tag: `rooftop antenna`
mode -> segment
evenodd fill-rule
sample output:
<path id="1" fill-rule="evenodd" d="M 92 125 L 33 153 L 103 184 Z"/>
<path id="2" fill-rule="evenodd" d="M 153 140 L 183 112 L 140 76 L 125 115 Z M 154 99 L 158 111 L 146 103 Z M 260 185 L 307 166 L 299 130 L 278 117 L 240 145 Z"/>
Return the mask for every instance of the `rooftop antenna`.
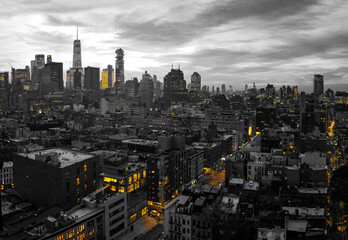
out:
<path id="1" fill-rule="evenodd" d="M 78 23 L 77 25 L 77 41 L 78 39 Z"/>

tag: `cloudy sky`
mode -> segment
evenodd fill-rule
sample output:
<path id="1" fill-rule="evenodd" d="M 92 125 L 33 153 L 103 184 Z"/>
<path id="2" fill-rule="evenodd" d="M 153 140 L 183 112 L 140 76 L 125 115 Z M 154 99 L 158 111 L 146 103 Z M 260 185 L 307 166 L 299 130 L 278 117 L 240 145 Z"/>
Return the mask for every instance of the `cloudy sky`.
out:
<path id="1" fill-rule="evenodd" d="M 236 89 L 242 89 L 247 82 L 250 86 L 254 81 L 258 87 L 264 87 L 268 82 L 278 86 L 284 84 L 299 85 L 301 90 L 312 90 L 313 74 L 323 74 L 325 78 L 325 86 L 335 90 L 348 89 L 348 0 L 192 0 L 188 1 L 166 0 L 127 0 L 123 1 L 115 0 L 54 0 L 0 0 L 0 71 L 10 71 L 9 62 L 16 68 L 22 68 L 30 63 L 35 54 L 51 54 L 54 61 L 63 62 L 66 71 L 72 60 L 72 45 L 76 35 L 76 25 L 79 24 L 79 37 L 82 43 L 82 66 L 93 66 L 103 68 L 108 64 L 114 64 L 116 48 L 122 47 L 125 52 L 125 66 L 126 78 L 139 77 L 146 70 L 151 74 L 157 74 L 160 81 L 170 69 L 173 63 L 175 68 L 179 62 L 187 80 L 195 70 L 202 75 L 202 84 L 218 86 L 222 84 L 231 85 Z"/>

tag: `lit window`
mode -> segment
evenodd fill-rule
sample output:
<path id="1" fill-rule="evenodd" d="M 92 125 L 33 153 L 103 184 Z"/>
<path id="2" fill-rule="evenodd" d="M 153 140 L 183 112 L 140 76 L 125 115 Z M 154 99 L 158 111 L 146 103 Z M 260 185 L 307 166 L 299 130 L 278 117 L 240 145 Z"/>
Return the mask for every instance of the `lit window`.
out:
<path id="1" fill-rule="evenodd" d="M 127 189 L 127 193 L 129 193 L 133 191 L 134 189 L 134 184 L 132 184 L 128 186 Z"/>
<path id="2" fill-rule="evenodd" d="M 94 228 L 88 232 L 88 236 L 91 237 L 89 236 L 93 236 L 94 232 Z"/>
<path id="3" fill-rule="evenodd" d="M 128 184 L 132 184 L 132 177 L 129 177 L 128 180 Z"/>
<path id="4" fill-rule="evenodd" d="M 147 207 L 146 207 L 142 209 L 142 216 L 144 216 L 147 212 Z"/>
<path id="5" fill-rule="evenodd" d="M 125 192 L 125 188 L 123 186 L 119 186 L 119 192 L 124 193 Z"/>
<path id="6" fill-rule="evenodd" d="M 136 212 L 135 214 L 134 214 L 130 217 L 130 221 L 131 223 L 135 221 L 137 216 Z"/>
<path id="7" fill-rule="evenodd" d="M 142 179 L 141 178 L 141 173 L 139 171 L 138 176 L 138 180 Z"/>
<path id="8" fill-rule="evenodd" d="M 116 191 L 116 186 L 115 185 L 111 185 L 110 189 L 113 191 Z"/>
<path id="9" fill-rule="evenodd" d="M 85 163 L 84 168 L 85 173 L 87 170 L 87 165 Z"/>
<path id="10" fill-rule="evenodd" d="M 143 173 L 143 178 L 146 178 L 146 170 L 144 170 Z"/>
<path id="11" fill-rule="evenodd" d="M 77 185 L 81 184 L 80 183 L 80 179 L 78 178 L 75 180 L 77 181 Z"/>
<path id="12" fill-rule="evenodd" d="M 139 187 L 139 181 L 138 181 L 134 183 L 135 187 L 135 189 L 138 189 Z"/>
<path id="13" fill-rule="evenodd" d="M 133 177 L 133 182 L 136 182 L 137 180 L 137 174 L 134 174 Z"/>
<path id="14" fill-rule="evenodd" d="M 82 225 L 78 227 L 77 227 L 76 231 L 77 229 L 77 234 L 81 233 L 84 229 L 84 225 Z"/>

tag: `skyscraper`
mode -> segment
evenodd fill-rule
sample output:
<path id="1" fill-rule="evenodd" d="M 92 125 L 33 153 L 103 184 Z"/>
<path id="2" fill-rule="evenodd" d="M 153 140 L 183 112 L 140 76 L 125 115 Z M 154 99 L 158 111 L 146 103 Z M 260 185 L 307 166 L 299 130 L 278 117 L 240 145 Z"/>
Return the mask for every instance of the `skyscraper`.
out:
<path id="1" fill-rule="evenodd" d="M 102 89 L 111 88 L 113 87 L 114 83 L 114 70 L 112 66 L 113 65 L 108 65 L 107 68 L 103 69 L 102 76 Z"/>
<path id="2" fill-rule="evenodd" d="M 19 84 L 20 85 L 22 89 L 27 90 L 31 89 L 30 88 L 31 83 L 30 82 L 30 71 L 29 66 L 26 66 L 25 69 L 15 69 L 14 74 L 15 72 L 14 81 L 15 79 L 15 84 Z"/>
<path id="3" fill-rule="evenodd" d="M 315 96 L 319 96 L 323 94 L 324 92 L 324 77 L 321 75 L 318 74 L 314 75 L 314 87 L 313 92 Z"/>
<path id="4" fill-rule="evenodd" d="M 140 82 L 140 92 L 139 90 L 140 95 L 141 103 L 145 105 L 143 106 L 148 108 L 151 107 L 153 101 L 154 91 L 154 84 L 151 75 L 147 73 L 147 71 L 144 72 L 146 73 L 142 75 L 142 79 Z"/>
<path id="5" fill-rule="evenodd" d="M 188 92 L 186 88 L 186 80 L 184 80 L 184 76 L 183 72 L 179 69 L 171 69 L 171 70 L 164 78 L 164 100 L 168 101 L 171 104 L 181 104 L 187 102 L 188 98 Z"/>
<path id="6" fill-rule="evenodd" d="M 47 63 L 51 63 L 52 61 L 52 56 L 51 55 L 47 55 Z"/>
<path id="7" fill-rule="evenodd" d="M 123 49 L 120 48 L 115 51 L 116 55 L 115 71 L 115 75 L 116 79 L 115 80 L 115 84 L 116 94 L 119 95 L 122 93 L 122 89 L 124 82 L 124 53 Z"/>
<path id="8" fill-rule="evenodd" d="M 81 57 L 81 42 L 78 38 L 78 30 L 77 32 L 77 37 L 73 44 L 73 62 L 72 67 L 71 69 L 67 71 L 67 88 L 77 88 L 81 89 L 83 88 L 82 83 L 83 85 L 83 71 Z"/>
<path id="9" fill-rule="evenodd" d="M 45 55 L 43 54 L 39 54 L 35 55 L 35 60 L 31 61 L 31 88 L 32 90 L 36 90 L 39 88 L 39 84 L 41 76 L 41 70 L 45 65 Z"/>
<path id="10" fill-rule="evenodd" d="M 42 76 L 40 80 L 39 87 L 40 95 L 48 94 L 49 92 L 56 91 L 63 91 L 64 89 L 63 76 L 63 63 L 56 62 L 52 62 L 52 63 L 45 64 L 45 67 L 41 70 L 42 72 Z"/>
<path id="11" fill-rule="evenodd" d="M 221 89 L 222 93 L 225 94 L 226 92 L 226 85 L 224 84 L 222 84 Z"/>
<path id="12" fill-rule="evenodd" d="M 201 90 L 201 76 L 196 72 L 194 72 L 191 76 L 191 90 L 196 92 L 200 92 Z"/>
<path id="13" fill-rule="evenodd" d="M 97 90 L 99 89 L 99 82 L 100 74 L 100 70 L 99 68 L 91 67 L 87 66 L 89 67 L 84 68 L 84 89 Z"/>
<path id="14" fill-rule="evenodd" d="M 9 87 L 9 73 L 7 72 L 0 72 L 0 90 L 7 90 Z"/>

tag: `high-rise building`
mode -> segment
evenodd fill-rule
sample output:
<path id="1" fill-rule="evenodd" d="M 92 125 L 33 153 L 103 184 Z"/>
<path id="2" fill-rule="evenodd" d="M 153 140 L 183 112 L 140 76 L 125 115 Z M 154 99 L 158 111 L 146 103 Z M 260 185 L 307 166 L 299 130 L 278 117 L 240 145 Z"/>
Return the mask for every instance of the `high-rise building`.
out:
<path id="1" fill-rule="evenodd" d="M 3 90 L 8 90 L 9 86 L 9 73 L 7 72 L 0 72 L 0 89 Z"/>
<path id="2" fill-rule="evenodd" d="M 47 55 L 47 63 L 51 63 L 52 61 L 52 56 L 51 55 Z"/>
<path id="3" fill-rule="evenodd" d="M 249 85 L 245 84 L 245 92 L 249 91 L 248 90 L 248 86 Z"/>
<path id="4" fill-rule="evenodd" d="M 229 93 L 232 94 L 233 93 L 233 89 L 232 85 L 229 85 Z"/>
<path id="5" fill-rule="evenodd" d="M 188 98 L 188 92 L 186 88 L 186 80 L 184 80 L 184 76 L 183 72 L 179 69 L 171 69 L 171 70 L 164 78 L 164 100 L 168 101 L 171 104 L 181 104 L 187 102 Z"/>
<path id="6" fill-rule="evenodd" d="M 114 70 L 112 66 L 113 65 L 108 65 L 106 69 L 103 69 L 102 76 L 102 81 L 101 88 L 103 89 L 112 88 L 114 83 Z"/>
<path id="7" fill-rule="evenodd" d="M 99 89 L 99 82 L 100 74 L 100 70 L 99 68 L 91 67 L 87 66 L 89 67 L 84 68 L 84 89 L 97 90 Z"/>
<path id="8" fill-rule="evenodd" d="M 191 76 L 191 90 L 196 92 L 200 92 L 201 90 L 201 76 L 196 72 L 194 72 Z"/>
<path id="9" fill-rule="evenodd" d="M 216 91 L 217 95 L 221 94 L 220 93 L 220 88 L 218 87 L 217 86 Z"/>
<path id="10" fill-rule="evenodd" d="M 213 96 L 215 94 L 215 90 L 213 85 L 212 87 L 212 92 Z"/>
<path id="11" fill-rule="evenodd" d="M 154 92 L 154 84 L 151 75 L 147 73 L 147 71 L 144 72 L 146 73 L 142 75 L 142 80 L 140 81 L 139 88 L 140 98 L 141 102 L 144 106 L 144 107 L 150 108 L 153 102 Z"/>
<path id="12" fill-rule="evenodd" d="M 138 95 L 139 89 L 139 83 L 137 78 L 136 77 L 131 80 L 127 80 L 125 84 L 125 94 L 129 97 L 136 97 Z"/>
<path id="13" fill-rule="evenodd" d="M 81 42 L 78 38 L 78 30 L 77 32 L 77 37 L 73 44 L 73 64 L 71 68 L 67 72 L 67 81 L 66 86 L 71 89 L 73 88 L 82 89 L 84 81 L 83 80 L 84 76 L 83 75 L 83 71 L 81 57 Z"/>
<path id="14" fill-rule="evenodd" d="M 49 92 L 56 91 L 63 91 L 64 89 L 63 74 L 63 63 L 53 62 L 51 63 L 45 64 L 45 66 L 41 71 L 40 69 L 42 75 L 40 79 L 39 86 L 40 95 L 48 94 Z"/>
<path id="15" fill-rule="evenodd" d="M 116 55 L 115 74 L 116 79 L 115 80 L 115 84 L 116 94 L 119 95 L 122 93 L 122 90 L 124 82 L 125 77 L 124 74 L 124 53 L 123 49 L 120 48 L 115 51 Z"/>
<path id="16" fill-rule="evenodd" d="M 36 55 L 35 56 L 35 60 L 31 61 L 31 88 L 32 90 L 36 90 L 39 88 L 39 84 L 41 77 L 41 71 L 40 71 L 45 65 L 45 55 L 43 54 L 38 54 Z"/>
<path id="17" fill-rule="evenodd" d="M 159 99 L 161 96 L 162 91 L 163 83 L 161 83 L 161 82 L 157 80 L 157 75 L 153 75 L 154 89 L 154 97 L 155 99 Z"/>
<path id="18" fill-rule="evenodd" d="M 221 89 L 222 93 L 225 94 L 226 92 L 226 85 L 224 84 L 222 84 Z"/>
<path id="19" fill-rule="evenodd" d="M 315 96 L 319 96 L 323 94 L 324 92 L 324 76 L 317 74 L 315 75 L 314 76 L 314 87 L 313 92 Z"/>
<path id="20" fill-rule="evenodd" d="M 15 84 L 19 84 L 21 87 L 21 89 L 28 90 L 30 89 L 30 71 L 29 66 L 26 66 L 25 69 L 15 69 L 14 74 L 15 72 Z"/>

